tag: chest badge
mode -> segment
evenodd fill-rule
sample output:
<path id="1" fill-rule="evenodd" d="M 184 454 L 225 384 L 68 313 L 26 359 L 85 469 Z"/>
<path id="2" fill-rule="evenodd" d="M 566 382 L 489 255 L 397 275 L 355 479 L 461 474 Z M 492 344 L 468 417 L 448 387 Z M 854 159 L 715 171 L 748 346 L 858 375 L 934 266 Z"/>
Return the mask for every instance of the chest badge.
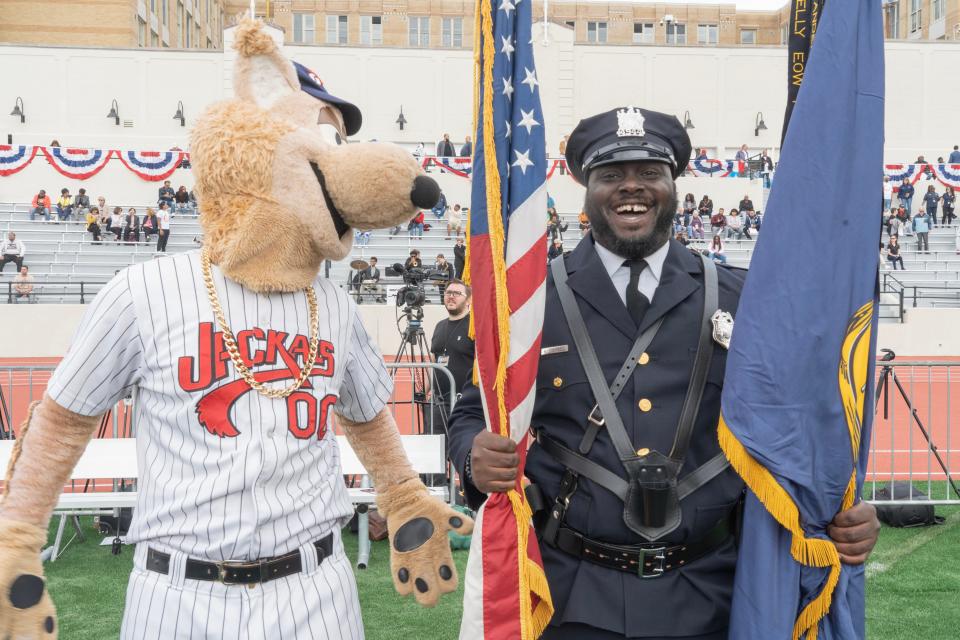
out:
<path id="1" fill-rule="evenodd" d="M 718 310 L 713 314 L 711 320 L 713 327 L 712 338 L 720 345 L 726 349 L 729 349 L 730 342 L 732 335 L 734 321 L 732 316 L 729 312 Z"/>

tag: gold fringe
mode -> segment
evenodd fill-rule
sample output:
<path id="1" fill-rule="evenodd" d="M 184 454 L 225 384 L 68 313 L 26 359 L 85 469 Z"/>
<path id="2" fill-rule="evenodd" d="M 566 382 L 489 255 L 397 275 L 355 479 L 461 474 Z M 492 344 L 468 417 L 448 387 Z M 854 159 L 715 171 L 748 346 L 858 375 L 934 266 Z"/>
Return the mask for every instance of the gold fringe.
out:
<path id="1" fill-rule="evenodd" d="M 840 562 L 838 553 L 832 541 L 806 537 L 800 523 L 799 511 L 790 496 L 777 482 L 771 473 L 753 458 L 728 427 L 721 412 L 718 428 L 718 437 L 721 448 L 733 467 L 775 520 L 792 534 L 791 554 L 796 561 L 806 566 L 830 569 L 826 583 L 820 593 L 800 612 L 793 629 L 793 640 L 798 640 L 805 633 L 807 640 L 816 640 L 818 623 L 828 612 L 832 602 L 832 596 L 840 575 Z"/>
<path id="2" fill-rule="evenodd" d="M 9 459 L 5 477 L 3 494 L 0 502 L 5 498 L 8 492 L 14 471 L 14 467 L 20 456 L 22 451 L 22 446 L 29 428 L 32 416 L 35 409 L 40 403 L 40 401 L 34 401 L 29 405 L 26 417 L 18 433 Z"/>
<path id="3" fill-rule="evenodd" d="M 545 574 L 542 568 L 528 558 L 527 552 L 530 522 L 532 514 L 529 506 L 517 491 L 511 490 L 507 494 L 511 504 L 517 526 L 518 546 L 518 559 L 521 635 L 521 640 L 537 640 L 546 628 L 553 614 L 553 607 Z M 535 594 L 541 599 L 535 611 L 532 606 L 531 592 Z"/>

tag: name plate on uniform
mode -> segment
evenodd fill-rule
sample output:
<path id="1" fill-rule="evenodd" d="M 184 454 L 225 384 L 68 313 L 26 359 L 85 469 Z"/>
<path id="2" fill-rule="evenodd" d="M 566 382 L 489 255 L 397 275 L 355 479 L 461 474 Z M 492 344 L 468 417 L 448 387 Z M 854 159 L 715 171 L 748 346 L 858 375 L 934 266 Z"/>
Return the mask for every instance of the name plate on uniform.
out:
<path id="1" fill-rule="evenodd" d="M 541 349 L 541 356 L 550 355 L 568 352 L 569 348 L 568 345 L 559 345 L 555 346 L 545 347 Z"/>

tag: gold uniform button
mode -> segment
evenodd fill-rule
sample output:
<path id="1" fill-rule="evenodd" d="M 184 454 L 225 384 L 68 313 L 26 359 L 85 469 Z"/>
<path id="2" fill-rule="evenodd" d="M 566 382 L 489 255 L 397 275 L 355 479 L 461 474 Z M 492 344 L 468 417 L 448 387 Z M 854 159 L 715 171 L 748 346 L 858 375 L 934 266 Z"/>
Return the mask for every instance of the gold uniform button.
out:
<path id="1" fill-rule="evenodd" d="M 638 361 L 639 365 L 644 365 L 648 364 L 650 360 L 650 356 L 645 352 L 644 352 L 639 356 Z"/>
<path id="2" fill-rule="evenodd" d="M 639 401 L 638 405 L 640 410 L 644 412 L 650 411 L 652 407 L 652 402 L 648 399 L 644 398 Z"/>
<path id="3" fill-rule="evenodd" d="M 637 450 L 637 456 L 642 457 L 646 456 L 650 453 L 650 449 L 648 448 L 641 448 Z"/>
<path id="4" fill-rule="evenodd" d="M 555 377 L 553 381 L 553 386 L 558 388 L 562 386 L 563 384 L 563 379 L 560 377 Z"/>

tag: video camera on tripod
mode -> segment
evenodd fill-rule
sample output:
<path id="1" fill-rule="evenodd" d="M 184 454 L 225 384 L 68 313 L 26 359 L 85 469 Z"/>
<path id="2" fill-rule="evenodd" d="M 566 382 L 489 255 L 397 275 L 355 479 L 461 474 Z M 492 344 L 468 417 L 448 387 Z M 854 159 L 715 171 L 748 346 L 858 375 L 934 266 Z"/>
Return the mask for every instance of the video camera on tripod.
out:
<path id="1" fill-rule="evenodd" d="M 440 281 L 449 281 L 448 275 L 435 268 L 414 267 L 407 269 L 401 263 L 396 263 L 392 266 L 392 270 L 403 278 L 404 286 L 397 292 L 396 307 L 406 307 L 403 312 L 412 311 L 419 311 L 416 315 L 422 318 L 422 306 L 426 301 L 426 291 L 423 283 L 428 279 L 435 282 Z"/>

